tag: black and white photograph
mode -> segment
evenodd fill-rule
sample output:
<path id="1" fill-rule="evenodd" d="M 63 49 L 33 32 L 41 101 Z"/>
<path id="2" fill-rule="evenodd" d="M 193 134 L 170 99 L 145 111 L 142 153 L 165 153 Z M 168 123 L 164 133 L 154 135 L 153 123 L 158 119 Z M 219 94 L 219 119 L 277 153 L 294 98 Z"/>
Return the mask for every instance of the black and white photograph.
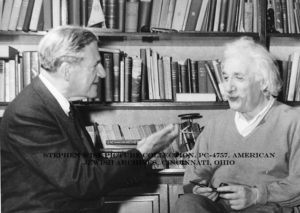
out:
<path id="1" fill-rule="evenodd" d="M 300 0 L 0 0 L 0 108 L 1 190 L 0 213 L 218 213 L 300 213 Z"/>

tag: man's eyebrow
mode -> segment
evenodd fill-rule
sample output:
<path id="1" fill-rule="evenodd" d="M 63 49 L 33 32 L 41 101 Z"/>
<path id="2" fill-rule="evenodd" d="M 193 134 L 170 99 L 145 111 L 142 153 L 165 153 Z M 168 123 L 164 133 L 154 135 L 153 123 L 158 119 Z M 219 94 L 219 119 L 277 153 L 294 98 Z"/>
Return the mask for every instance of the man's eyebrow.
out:
<path id="1" fill-rule="evenodd" d="M 245 73 L 238 72 L 234 72 L 234 73 L 235 76 L 240 75 L 238 76 L 242 75 L 240 76 L 245 76 Z"/>

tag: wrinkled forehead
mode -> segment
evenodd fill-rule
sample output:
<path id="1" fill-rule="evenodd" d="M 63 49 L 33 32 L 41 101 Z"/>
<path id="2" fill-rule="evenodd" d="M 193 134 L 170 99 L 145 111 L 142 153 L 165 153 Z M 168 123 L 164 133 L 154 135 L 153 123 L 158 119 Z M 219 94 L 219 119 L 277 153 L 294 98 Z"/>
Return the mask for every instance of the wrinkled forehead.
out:
<path id="1" fill-rule="evenodd" d="M 255 69 L 255 64 L 252 60 L 251 62 L 251 58 L 246 56 L 241 55 L 234 57 L 230 57 L 225 60 L 222 65 L 222 69 L 223 73 L 229 74 L 236 73 L 240 73 L 245 75 L 252 74 L 254 69 Z"/>

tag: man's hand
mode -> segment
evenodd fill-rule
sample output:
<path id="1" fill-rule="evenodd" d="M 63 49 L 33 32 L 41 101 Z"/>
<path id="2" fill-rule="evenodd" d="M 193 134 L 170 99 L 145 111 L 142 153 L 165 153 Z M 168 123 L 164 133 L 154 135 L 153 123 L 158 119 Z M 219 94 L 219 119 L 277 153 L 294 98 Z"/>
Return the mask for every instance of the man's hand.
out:
<path id="1" fill-rule="evenodd" d="M 218 197 L 218 193 L 214 191 L 213 190 L 212 188 L 208 187 L 201 187 L 196 185 L 193 189 L 193 193 L 195 194 L 204 196 L 212 200 L 213 201 L 215 201 Z M 199 182 L 200 184 L 207 185 L 207 181 L 205 180 L 203 180 Z"/>
<path id="2" fill-rule="evenodd" d="M 178 126 L 176 125 L 172 125 L 172 124 L 159 131 L 154 133 L 146 138 L 142 140 L 137 144 L 137 148 L 143 155 L 145 160 L 149 160 L 150 156 L 161 151 L 170 145 L 178 135 Z"/>
<path id="3" fill-rule="evenodd" d="M 248 207 L 254 204 L 256 204 L 257 198 L 257 194 L 258 192 L 256 188 L 248 187 L 250 186 L 240 185 L 230 185 L 228 186 L 223 186 L 218 188 L 217 191 L 221 193 L 222 192 L 230 191 L 231 193 L 223 193 L 219 195 L 222 198 L 227 199 L 232 209 L 236 210 L 240 210 Z"/>

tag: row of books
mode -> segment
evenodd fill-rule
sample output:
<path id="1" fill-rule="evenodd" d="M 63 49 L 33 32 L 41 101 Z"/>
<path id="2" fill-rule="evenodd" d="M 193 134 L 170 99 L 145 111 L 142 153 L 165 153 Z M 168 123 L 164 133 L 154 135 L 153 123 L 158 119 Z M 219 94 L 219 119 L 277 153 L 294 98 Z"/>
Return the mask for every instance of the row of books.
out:
<path id="1" fill-rule="evenodd" d="M 132 102 L 165 100 L 186 101 L 223 101 L 219 86 L 222 81 L 220 62 L 216 60 L 205 61 L 201 60 L 197 61 L 188 59 L 181 61 L 173 61 L 171 56 L 160 56 L 158 52 L 149 48 L 140 48 L 140 57 L 130 57 L 120 50 L 114 49 L 99 48 L 103 61 L 103 66 L 106 71 L 107 77 L 100 82 L 97 100 L 105 102 Z"/>
<path id="2" fill-rule="evenodd" d="M 107 28 L 116 29 L 127 32 L 139 32 L 148 29 L 158 28 L 167 29 L 173 29 L 179 31 L 198 31 L 207 32 L 211 31 L 230 32 L 257 32 L 258 30 L 257 25 L 260 14 L 259 0 L 172 0 L 128 0 L 125 2 L 121 0 L 109 1 L 102 0 L 105 17 L 105 20 Z"/>
<path id="3" fill-rule="evenodd" d="M 132 126 L 115 124 L 95 124 L 86 128 L 92 139 L 95 144 L 98 136 L 99 137 L 102 145 L 102 150 L 118 151 L 122 150 L 126 150 L 136 148 L 138 142 L 143 139 L 160 130 L 167 126 L 167 124 L 149 124 Z M 183 166 L 180 162 L 181 158 L 179 154 L 191 150 L 192 146 L 188 142 L 186 136 L 185 137 L 182 133 L 169 147 L 165 148 L 162 152 L 157 154 L 151 161 L 153 167 L 157 169 L 176 168 L 183 168 Z M 196 134 L 199 135 L 200 133 Z"/>
<path id="4" fill-rule="evenodd" d="M 161 57 L 157 52 L 149 48 L 145 49 L 140 49 L 141 57 L 129 57 L 123 52 L 117 49 L 98 48 L 103 60 L 103 66 L 107 74 L 106 78 L 99 81 L 97 101 L 108 102 L 132 102 L 165 100 L 174 101 L 210 101 L 223 100 L 220 91 L 219 85 L 221 81 L 221 72 L 218 60 L 206 61 L 193 61 L 189 59 L 182 61 L 172 61 L 172 57 L 168 56 Z M 33 78 L 39 73 L 40 68 L 38 54 L 36 51 L 25 51 L 20 54 L 17 50 L 9 46 L 1 47 L 0 62 L 0 83 L 1 87 L 0 94 L 0 102 L 11 102 L 21 90 L 30 83 Z"/>
<path id="5" fill-rule="evenodd" d="M 288 60 L 286 61 L 278 61 L 279 63 L 280 72 L 283 83 L 282 91 L 279 97 L 279 100 L 286 101 L 300 101 L 300 64 L 299 66 L 300 60 L 300 53 L 298 52 L 294 52 L 296 53 L 290 54 Z"/>
<path id="6" fill-rule="evenodd" d="M 128 56 L 123 52 L 117 49 L 98 48 L 103 60 L 103 66 L 107 73 L 107 77 L 99 82 L 97 101 L 108 102 L 125 102 L 158 101 L 164 100 L 175 101 L 223 101 L 222 92 L 222 78 L 220 61 L 216 60 L 192 60 L 188 59 L 181 61 L 173 61 L 171 56 L 161 56 L 155 51 L 149 48 L 145 48 L 140 49 L 140 57 L 132 57 Z M 0 62 L 0 102 L 11 102 L 21 90 L 30 83 L 33 78 L 38 74 L 40 68 L 38 54 L 36 51 L 25 51 L 20 53 L 15 49 L 9 46 L 1 47 Z M 300 89 L 299 52 L 295 52 L 289 56 L 288 61 L 278 61 L 283 85 L 282 92 L 280 93 L 279 100 L 286 101 L 300 101 Z"/>
<path id="7" fill-rule="evenodd" d="M 270 0 L 272 1 L 268 1 L 268 18 L 269 22 L 267 27 L 269 32 L 288 33 L 300 33 L 300 1 L 298 0 Z"/>
<path id="8" fill-rule="evenodd" d="M 11 47 L 1 48 L 0 61 L 0 102 L 9 102 L 13 100 L 20 92 L 24 87 L 28 85 L 35 76 L 38 75 L 40 67 L 39 63 L 38 54 L 36 51 L 25 51 L 20 55 L 15 49 Z M 5 52 L 9 53 L 4 58 Z"/>
<path id="9" fill-rule="evenodd" d="M 10 30 L 31 31 L 46 31 L 54 27 L 67 24 L 85 26 L 113 29 L 123 32 L 149 32 L 152 28 L 172 29 L 179 31 L 195 31 L 246 32 L 258 32 L 258 19 L 260 16 L 260 6 L 258 0 L 155 0 L 54 0 L 0 0 L 0 29 L 4 31 Z"/>
<path id="10" fill-rule="evenodd" d="M 100 0 L 0 0 L 0 30 L 7 31 L 7 30 L 16 31 L 16 30 L 23 31 L 46 31 L 57 26 L 63 25 L 94 26 L 104 21 L 104 17 L 102 9 L 101 10 Z"/>

